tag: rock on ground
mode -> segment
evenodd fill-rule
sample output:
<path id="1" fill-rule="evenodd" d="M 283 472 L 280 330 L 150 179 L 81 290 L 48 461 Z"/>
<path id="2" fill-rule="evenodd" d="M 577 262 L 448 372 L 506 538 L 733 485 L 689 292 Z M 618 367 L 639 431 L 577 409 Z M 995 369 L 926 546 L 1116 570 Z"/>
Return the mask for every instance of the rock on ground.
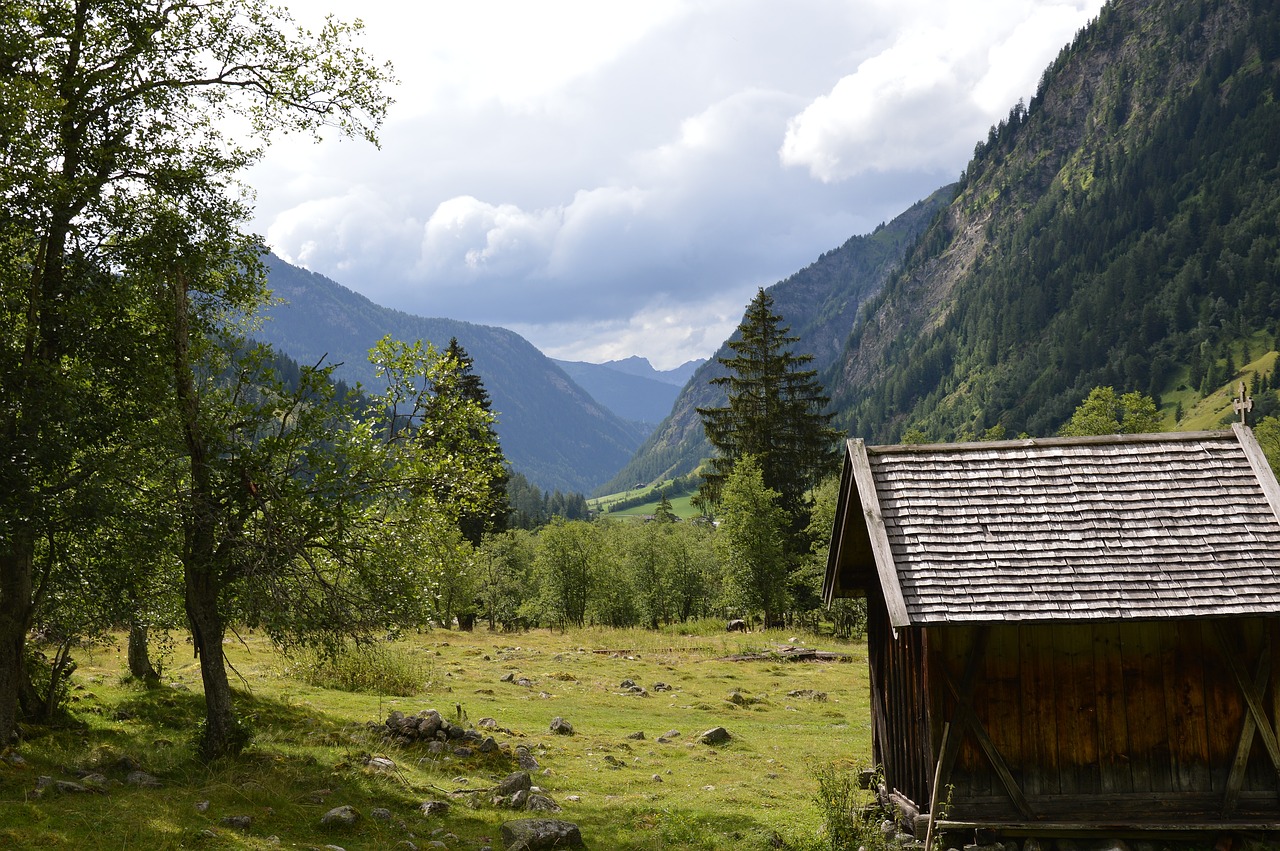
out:
<path id="1" fill-rule="evenodd" d="M 501 834 L 507 851 L 540 851 L 547 849 L 585 848 L 579 827 L 574 823 L 553 819 L 521 819 L 504 823 L 501 828 Z"/>

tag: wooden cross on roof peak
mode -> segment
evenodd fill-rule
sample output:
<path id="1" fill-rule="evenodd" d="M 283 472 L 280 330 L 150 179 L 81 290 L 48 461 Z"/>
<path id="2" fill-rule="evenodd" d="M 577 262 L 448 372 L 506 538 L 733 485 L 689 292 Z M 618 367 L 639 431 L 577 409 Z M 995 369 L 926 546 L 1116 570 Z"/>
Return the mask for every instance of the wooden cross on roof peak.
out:
<path id="1" fill-rule="evenodd" d="M 1247 414 L 1252 410 L 1253 404 L 1252 398 L 1247 395 L 1247 389 L 1245 383 L 1241 381 L 1238 388 L 1238 396 L 1233 401 L 1233 409 L 1240 417 L 1241 424 L 1247 426 Z"/>

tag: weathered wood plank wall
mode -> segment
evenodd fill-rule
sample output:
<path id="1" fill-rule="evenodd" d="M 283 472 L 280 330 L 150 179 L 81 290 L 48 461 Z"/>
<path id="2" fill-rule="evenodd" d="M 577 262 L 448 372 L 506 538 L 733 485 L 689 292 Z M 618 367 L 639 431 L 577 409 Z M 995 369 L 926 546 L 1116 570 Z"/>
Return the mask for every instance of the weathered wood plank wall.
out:
<path id="1" fill-rule="evenodd" d="M 1280 623 L 1271 618 L 1234 620 L 991 625 L 984 655 L 970 698 L 979 721 L 1038 817 L 1129 818 L 1184 816 L 1211 818 L 1248 814 L 1280 816 L 1280 780 L 1259 734 L 1254 738 L 1238 784 L 1238 812 L 1224 811 L 1247 711 L 1242 689 L 1223 653 L 1232 653 L 1250 677 L 1259 678 L 1270 728 L 1275 731 L 1280 690 L 1270 668 Z M 957 702 L 944 689 L 933 686 L 925 708 L 915 705 L 924 683 L 943 682 L 940 666 L 958 683 L 979 628 L 953 626 L 900 631 L 895 642 L 883 627 L 876 640 L 888 643 L 880 652 L 884 663 L 873 684 L 894 714 L 891 776 L 914 801 L 928 801 L 944 722 L 953 721 Z M 949 784 L 950 818 L 1007 818 L 1016 814 L 1005 782 L 998 777 L 972 731 L 965 730 Z M 929 724 L 929 755 L 909 733 L 922 718 Z M 923 671 L 916 671 L 921 648 L 927 648 Z"/>

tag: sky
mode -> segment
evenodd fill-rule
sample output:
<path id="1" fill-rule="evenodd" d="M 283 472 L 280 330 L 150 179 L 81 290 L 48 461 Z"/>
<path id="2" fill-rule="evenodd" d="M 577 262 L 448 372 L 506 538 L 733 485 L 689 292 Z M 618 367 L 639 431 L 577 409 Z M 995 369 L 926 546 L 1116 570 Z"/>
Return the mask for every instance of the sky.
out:
<path id="1" fill-rule="evenodd" d="M 298 0 L 292 12 L 303 23 L 317 23 L 322 12 L 364 21 L 361 45 L 394 66 L 393 104 L 375 147 L 361 140 L 284 138 L 244 178 L 257 194 L 254 228 L 283 259 L 321 273 L 383 305 L 411 313 L 511 328 L 553 358 L 599 362 L 640 354 L 661 370 L 711 355 L 731 333 L 757 288 L 780 281 L 855 235 L 867 233 L 960 175 L 979 140 L 1020 98 L 1030 101 L 1045 66 L 1102 7 L 1102 0 L 879 0 L 415 0 Z"/>

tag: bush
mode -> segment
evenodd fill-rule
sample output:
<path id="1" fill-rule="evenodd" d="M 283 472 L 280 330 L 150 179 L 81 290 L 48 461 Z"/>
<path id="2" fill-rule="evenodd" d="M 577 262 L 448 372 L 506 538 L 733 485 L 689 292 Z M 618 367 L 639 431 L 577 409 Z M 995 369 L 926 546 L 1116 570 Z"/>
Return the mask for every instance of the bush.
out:
<path id="1" fill-rule="evenodd" d="M 290 673 L 310 685 L 343 691 L 408 696 L 424 690 L 431 667 L 402 649 L 385 644 L 359 644 L 353 646 L 349 645 L 333 655 L 308 650 L 294 658 Z"/>

